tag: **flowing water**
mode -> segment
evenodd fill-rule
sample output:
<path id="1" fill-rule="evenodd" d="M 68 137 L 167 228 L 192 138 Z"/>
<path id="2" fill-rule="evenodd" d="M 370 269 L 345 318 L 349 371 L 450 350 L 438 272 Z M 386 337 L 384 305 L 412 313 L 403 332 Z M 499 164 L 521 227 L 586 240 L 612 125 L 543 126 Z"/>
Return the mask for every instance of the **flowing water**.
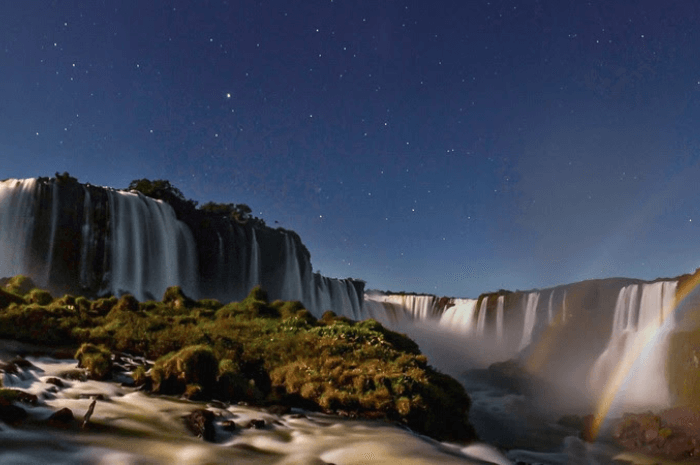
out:
<path id="1" fill-rule="evenodd" d="M 315 413 L 295 411 L 285 416 L 243 406 L 214 403 L 198 403 L 167 397 L 152 396 L 112 382 L 68 380 L 65 374 L 76 370 L 76 360 L 41 357 L 26 357 L 35 366 L 14 374 L 3 374 L 4 387 L 18 388 L 38 396 L 40 402 L 35 406 L 21 404 L 30 414 L 20 427 L 0 426 L 0 463 L 75 464 L 227 464 L 357 464 L 478 464 L 483 463 L 510 464 L 505 456 L 486 444 L 474 444 L 466 447 L 438 442 L 384 422 L 344 419 Z M 216 443 L 207 442 L 196 437 L 186 428 L 183 417 L 198 408 L 207 408 L 215 413 Z M 68 430 L 46 426 L 46 419 L 60 408 L 69 408 L 76 418 L 74 427 Z M 93 399 L 98 399 L 87 428 L 76 427 L 87 411 Z M 243 427 L 252 419 L 265 420 L 264 429 L 248 429 Z M 224 421 L 233 421 L 238 426 L 234 432 L 226 431 Z M 62 378 L 63 388 L 47 382 L 53 377 Z M 0 358 L 6 361 L 13 355 L 7 350 Z"/>

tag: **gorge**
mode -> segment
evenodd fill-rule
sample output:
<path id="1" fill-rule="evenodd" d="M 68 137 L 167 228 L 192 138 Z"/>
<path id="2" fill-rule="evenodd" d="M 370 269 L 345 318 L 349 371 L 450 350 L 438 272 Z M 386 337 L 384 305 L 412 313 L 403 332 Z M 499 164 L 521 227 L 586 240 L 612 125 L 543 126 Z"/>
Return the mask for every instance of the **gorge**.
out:
<path id="1" fill-rule="evenodd" d="M 295 233 L 196 211 L 184 214 L 167 203 L 133 191 L 129 192 L 55 179 L 26 179 L 0 181 L 0 278 L 25 274 L 57 295 L 68 293 L 94 296 L 132 294 L 141 301 L 160 298 L 168 286 L 179 285 L 188 296 L 229 301 L 243 299 L 254 285 L 262 285 L 273 299 L 298 300 L 318 318 L 326 310 L 357 320 L 372 318 L 415 339 L 434 365 L 456 376 L 464 376 L 465 371 L 515 359 L 523 372 L 547 386 L 540 399 L 532 399 L 538 409 L 553 415 L 594 413 L 593 436 L 604 426 L 606 418 L 619 417 L 625 412 L 663 409 L 678 405 L 698 406 L 700 323 L 695 287 L 699 274 L 645 281 L 623 278 L 593 280 L 534 290 L 489 292 L 472 299 L 364 290 L 363 280 L 327 278 L 313 271 L 309 252 Z"/>

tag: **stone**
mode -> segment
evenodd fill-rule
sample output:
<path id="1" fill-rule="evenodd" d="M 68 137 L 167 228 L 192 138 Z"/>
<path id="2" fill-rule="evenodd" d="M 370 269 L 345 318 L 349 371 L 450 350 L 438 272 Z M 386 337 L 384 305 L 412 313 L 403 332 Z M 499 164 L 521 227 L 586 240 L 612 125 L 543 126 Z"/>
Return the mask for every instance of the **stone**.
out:
<path id="1" fill-rule="evenodd" d="M 47 420 L 49 425 L 54 427 L 65 428 L 69 427 L 74 420 L 74 416 L 72 411 L 68 408 L 62 408 L 51 415 Z"/>
<path id="2" fill-rule="evenodd" d="M 61 379 L 54 377 L 50 377 L 45 380 L 46 383 L 54 385 L 61 388 L 64 387 L 65 387 L 65 385 Z"/>
<path id="3" fill-rule="evenodd" d="M 192 433 L 208 442 L 215 442 L 215 433 L 214 420 L 215 416 L 213 412 L 205 409 L 196 409 L 184 418 L 187 427 Z"/>
<path id="4" fill-rule="evenodd" d="M 27 412 L 23 408 L 10 404 L 2 405 L 4 404 L 0 403 L 0 421 L 12 425 L 17 425 L 23 421 L 27 416 Z"/>
<path id="5" fill-rule="evenodd" d="M 264 429 L 265 427 L 265 420 L 261 419 L 252 419 L 246 423 L 244 427 L 247 428 L 260 429 Z"/>

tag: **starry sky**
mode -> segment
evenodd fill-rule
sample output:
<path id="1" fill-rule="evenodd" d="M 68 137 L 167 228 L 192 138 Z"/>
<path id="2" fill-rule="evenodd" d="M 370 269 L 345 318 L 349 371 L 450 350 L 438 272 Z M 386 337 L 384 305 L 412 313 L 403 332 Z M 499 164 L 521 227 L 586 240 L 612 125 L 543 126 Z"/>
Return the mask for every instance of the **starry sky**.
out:
<path id="1" fill-rule="evenodd" d="M 462 0 L 327 0 L 291 1 L 32 0 L 0 3 L 0 178 L 49 176 L 66 170 L 82 182 L 123 188 L 136 178 L 168 179 L 191 200 L 246 203 L 271 226 L 296 230 L 310 250 L 313 267 L 327 276 L 364 278 L 370 288 L 470 297 L 492 290 L 541 288 L 585 279 L 621 276 L 647 279 L 683 274 L 700 266 L 700 3 L 694 1 Z"/>

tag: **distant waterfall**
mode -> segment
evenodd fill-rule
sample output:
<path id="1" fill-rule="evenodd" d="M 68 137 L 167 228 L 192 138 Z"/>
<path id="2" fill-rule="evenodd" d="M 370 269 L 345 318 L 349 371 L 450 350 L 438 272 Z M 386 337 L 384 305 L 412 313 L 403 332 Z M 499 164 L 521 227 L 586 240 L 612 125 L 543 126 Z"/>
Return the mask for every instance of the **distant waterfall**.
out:
<path id="1" fill-rule="evenodd" d="M 37 182 L 34 178 L 24 180 L 11 180 L 0 183 L 0 276 L 13 276 L 19 274 L 28 274 L 30 270 L 28 257 L 34 224 L 34 212 L 36 201 L 34 194 Z"/>
<path id="2" fill-rule="evenodd" d="M 476 308 L 478 300 L 474 299 L 454 299 L 454 305 L 446 309 L 440 317 L 439 324 L 443 327 L 453 332 L 465 334 L 472 332 L 474 324 Z"/>
<path id="3" fill-rule="evenodd" d="M 250 285 L 254 286 L 260 283 L 260 254 L 259 245 L 256 238 L 256 234 L 254 228 L 252 231 L 251 252 L 249 277 Z"/>
<path id="4" fill-rule="evenodd" d="M 537 315 L 536 314 L 540 294 L 537 292 L 532 292 L 527 295 L 527 300 L 525 301 L 525 305 L 523 329 L 522 337 L 519 350 L 523 350 L 525 348 L 531 343 Z"/>
<path id="5" fill-rule="evenodd" d="M 485 326 L 488 301 L 488 297 L 484 297 L 481 303 L 478 316 L 476 329 L 476 333 L 477 337 L 483 337 Z"/>
<path id="6" fill-rule="evenodd" d="M 503 295 L 500 295 L 497 300 L 496 321 L 496 340 L 498 345 L 501 346 L 503 342 L 503 335 L 504 327 L 503 329 L 504 319 L 504 301 L 505 299 Z"/>
<path id="7" fill-rule="evenodd" d="M 51 206 L 51 212 L 49 244 L 49 249 L 47 259 L 48 264 L 45 268 L 45 276 L 39 285 L 47 286 L 50 281 L 50 275 L 54 254 L 56 232 L 58 225 L 59 205 L 58 184 L 54 183 L 52 187 Z"/>
<path id="8" fill-rule="evenodd" d="M 618 397 L 620 403 L 628 407 L 648 408 L 652 406 L 670 406 L 671 400 L 665 376 L 665 366 L 667 355 L 668 337 L 675 327 L 672 311 L 677 283 L 665 281 L 640 285 L 634 284 L 621 288 L 615 307 L 612 331 L 609 342 L 604 352 L 598 357 L 589 375 L 589 386 L 599 391 L 619 370 L 629 373 Z"/>

